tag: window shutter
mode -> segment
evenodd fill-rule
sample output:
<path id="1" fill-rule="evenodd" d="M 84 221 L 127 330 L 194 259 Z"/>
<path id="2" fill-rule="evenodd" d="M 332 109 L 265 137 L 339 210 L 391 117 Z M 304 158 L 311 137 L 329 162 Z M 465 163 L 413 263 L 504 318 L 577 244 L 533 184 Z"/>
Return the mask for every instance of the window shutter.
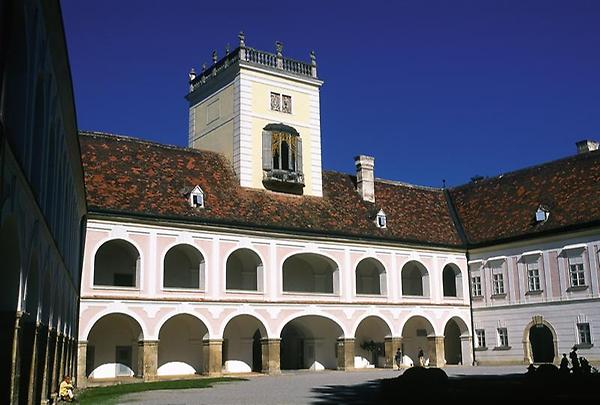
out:
<path id="1" fill-rule="evenodd" d="M 267 131 L 263 131 L 262 136 L 262 166 L 263 170 L 272 170 L 272 152 L 271 148 L 272 138 L 271 132 Z"/>
<path id="2" fill-rule="evenodd" d="M 302 163 L 303 165 L 302 154 L 302 141 L 299 136 L 297 139 L 297 144 L 296 151 L 297 149 L 296 156 L 296 171 L 301 173 L 303 172 L 303 168 Z"/>

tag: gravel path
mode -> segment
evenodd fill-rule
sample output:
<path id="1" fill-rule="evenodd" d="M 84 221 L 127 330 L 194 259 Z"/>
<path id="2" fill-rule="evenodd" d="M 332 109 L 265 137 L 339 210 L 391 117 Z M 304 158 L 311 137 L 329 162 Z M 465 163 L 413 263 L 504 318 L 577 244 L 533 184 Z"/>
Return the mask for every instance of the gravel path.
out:
<path id="1" fill-rule="evenodd" d="M 398 376 L 401 372 L 389 370 L 346 371 L 336 371 L 311 372 L 307 371 L 286 372 L 277 376 L 252 376 L 245 381 L 217 384 L 212 388 L 202 389 L 151 391 L 127 395 L 121 398 L 120 404 L 137 405 L 190 405 L 239 404 L 279 405 L 290 404 L 316 404 L 365 403 L 378 386 L 378 380 Z M 525 372 L 524 367 L 449 367 L 445 369 L 449 376 L 483 374 L 508 374 Z"/>

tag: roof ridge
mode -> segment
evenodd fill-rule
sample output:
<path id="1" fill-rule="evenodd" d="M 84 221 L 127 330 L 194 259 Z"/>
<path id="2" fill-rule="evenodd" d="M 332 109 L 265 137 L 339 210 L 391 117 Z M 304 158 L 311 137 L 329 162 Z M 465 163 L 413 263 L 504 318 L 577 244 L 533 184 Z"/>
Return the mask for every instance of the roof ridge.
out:
<path id="1" fill-rule="evenodd" d="M 571 160 L 575 160 L 588 158 L 589 156 L 598 155 L 593 158 L 600 158 L 600 149 L 595 151 L 592 151 L 583 153 L 579 153 L 548 161 L 536 164 L 511 171 L 506 172 L 490 177 L 485 177 L 473 183 L 473 181 L 449 188 L 451 190 L 459 189 L 471 186 L 475 184 L 481 185 L 480 184 L 489 182 L 500 179 L 506 176 L 511 176 L 520 174 L 520 173 L 548 166 Z"/>

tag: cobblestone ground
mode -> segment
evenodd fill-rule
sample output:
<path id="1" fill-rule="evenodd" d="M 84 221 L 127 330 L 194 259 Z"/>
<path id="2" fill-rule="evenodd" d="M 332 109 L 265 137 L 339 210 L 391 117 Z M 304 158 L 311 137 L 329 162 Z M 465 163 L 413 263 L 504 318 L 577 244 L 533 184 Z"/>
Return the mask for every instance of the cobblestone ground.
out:
<path id="1" fill-rule="evenodd" d="M 378 380 L 398 376 L 401 372 L 389 370 L 345 371 L 304 372 L 286 372 L 277 376 L 251 376 L 245 381 L 217 384 L 212 388 L 202 389 L 153 391 L 122 396 L 121 404 L 136 405 L 190 405 L 239 404 L 279 405 L 290 404 L 339 404 L 350 403 L 355 404 L 368 403 L 369 399 L 378 388 Z M 497 375 L 523 373 L 527 370 L 522 367 L 466 367 L 457 366 L 444 368 L 448 376 L 473 375 Z"/>

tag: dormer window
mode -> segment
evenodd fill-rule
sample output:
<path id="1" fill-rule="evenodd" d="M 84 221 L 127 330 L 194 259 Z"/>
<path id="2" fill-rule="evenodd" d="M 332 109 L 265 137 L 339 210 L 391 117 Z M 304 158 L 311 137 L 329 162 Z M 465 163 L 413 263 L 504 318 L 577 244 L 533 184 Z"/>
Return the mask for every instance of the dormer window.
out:
<path id="1" fill-rule="evenodd" d="M 535 218 L 537 223 L 542 223 L 546 221 L 549 217 L 549 211 L 544 207 L 540 205 L 537 210 L 535 214 Z"/>
<path id="2" fill-rule="evenodd" d="M 377 213 L 376 218 L 376 224 L 378 228 L 386 228 L 387 226 L 387 220 L 385 212 L 382 210 L 381 210 Z"/>
<path id="3" fill-rule="evenodd" d="M 262 160 L 263 164 L 263 185 L 268 189 L 299 194 L 301 193 L 304 186 L 304 179 L 302 171 L 302 141 L 298 132 L 292 127 L 282 124 L 270 124 L 263 128 L 263 136 L 262 140 L 263 152 Z"/>
<path id="4" fill-rule="evenodd" d="M 195 186 L 193 190 L 190 192 L 189 201 L 191 207 L 196 208 L 204 208 L 204 193 L 202 189 L 198 186 Z"/>

